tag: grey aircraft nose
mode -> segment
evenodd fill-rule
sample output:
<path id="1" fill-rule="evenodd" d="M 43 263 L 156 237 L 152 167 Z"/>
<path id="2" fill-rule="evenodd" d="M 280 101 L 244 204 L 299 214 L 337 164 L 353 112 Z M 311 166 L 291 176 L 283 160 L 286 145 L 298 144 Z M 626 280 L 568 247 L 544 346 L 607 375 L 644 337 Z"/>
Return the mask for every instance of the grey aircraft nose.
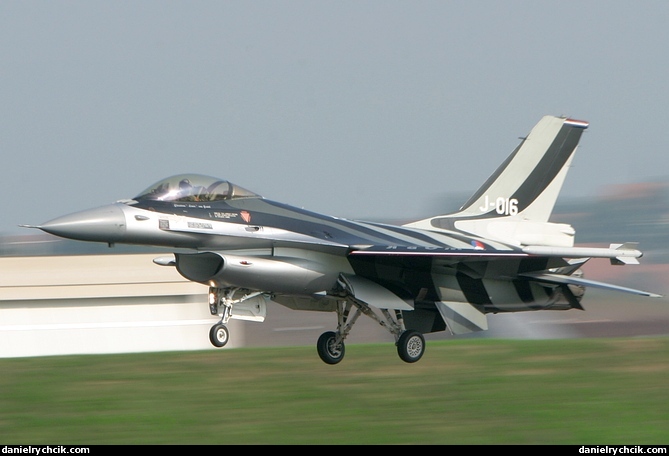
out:
<path id="1" fill-rule="evenodd" d="M 126 230 L 126 220 L 122 207 L 118 204 L 113 204 L 66 215 L 49 221 L 37 227 L 43 231 L 58 236 L 71 239 L 86 241 L 92 241 L 112 243 L 122 240 Z"/>

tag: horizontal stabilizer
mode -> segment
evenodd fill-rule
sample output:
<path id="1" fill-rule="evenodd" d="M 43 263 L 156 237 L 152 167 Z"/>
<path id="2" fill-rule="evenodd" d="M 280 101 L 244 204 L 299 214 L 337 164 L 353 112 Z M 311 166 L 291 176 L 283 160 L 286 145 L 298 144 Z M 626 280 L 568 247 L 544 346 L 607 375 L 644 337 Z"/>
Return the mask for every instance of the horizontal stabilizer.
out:
<path id="1" fill-rule="evenodd" d="M 488 329 L 487 317 L 470 304 L 461 302 L 434 302 L 451 333 L 455 335 L 465 334 Z"/>
<path id="2" fill-rule="evenodd" d="M 615 285 L 576 277 L 557 274 L 545 273 L 525 273 L 518 276 L 520 276 L 540 282 L 561 285 L 576 285 L 588 287 L 592 287 L 628 293 L 650 297 L 660 298 L 663 296 L 657 294 L 635 289 Z"/>

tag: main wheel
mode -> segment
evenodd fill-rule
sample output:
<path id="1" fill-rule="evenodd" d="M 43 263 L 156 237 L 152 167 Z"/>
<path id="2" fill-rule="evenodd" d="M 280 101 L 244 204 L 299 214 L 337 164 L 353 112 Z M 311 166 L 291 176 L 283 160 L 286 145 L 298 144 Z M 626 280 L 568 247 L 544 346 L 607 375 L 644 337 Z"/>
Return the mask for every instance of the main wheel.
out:
<path id="1" fill-rule="evenodd" d="M 229 340 L 229 329 L 223 324 L 219 323 L 211 327 L 209 334 L 210 340 L 213 345 L 220 348 L 226 345 Z"/>
<path id="2" fill-rule="evenodd" d="M 317 342 L 317 350 L 320 357 L 326 364 L 337 364 L 343 359 L 345 352 L 345 347 L 343 341 L 337 344 L 337 334 L 333 331 L 322 333 Z"/>
<path id="3" fill-rule="evenodd" d="M 414 363 L 421 359 L 425 350 L 425 341 L 422 334 L 413 330 L 407 330 L 401 334 L 397 343 L 397 348 L 399 356 L 402 360 L 408 363 Z"/>

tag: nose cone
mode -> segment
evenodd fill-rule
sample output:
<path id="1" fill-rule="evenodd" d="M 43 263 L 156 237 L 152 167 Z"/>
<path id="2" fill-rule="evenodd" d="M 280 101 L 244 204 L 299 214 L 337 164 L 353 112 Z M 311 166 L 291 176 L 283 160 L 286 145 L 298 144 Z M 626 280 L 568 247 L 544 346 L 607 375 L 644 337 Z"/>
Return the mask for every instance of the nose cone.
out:
<path id="1" fill-rule="evenodd" d="M 121 241 L 126 231 L 126 221 L 124 213 L 120 204 L 113 204 L 83 211 L 56 218 L 37 227 L 43 231 L 58 236 L 75 240 L 105 242 L 109 243 Z"/>

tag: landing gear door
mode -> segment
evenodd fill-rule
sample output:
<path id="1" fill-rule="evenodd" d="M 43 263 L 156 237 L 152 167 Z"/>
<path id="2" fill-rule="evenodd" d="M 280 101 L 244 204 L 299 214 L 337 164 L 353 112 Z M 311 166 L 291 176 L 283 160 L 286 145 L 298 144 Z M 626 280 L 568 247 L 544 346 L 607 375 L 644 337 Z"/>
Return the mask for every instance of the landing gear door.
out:
<path id="1" fill-rule="evenodd" d="M 263 322 L 266 317 L 266 299 L 264 295 L 259 295 L 235 304 L 234 309 L 230 318 L 234 319 L 259 322 Z"/>

